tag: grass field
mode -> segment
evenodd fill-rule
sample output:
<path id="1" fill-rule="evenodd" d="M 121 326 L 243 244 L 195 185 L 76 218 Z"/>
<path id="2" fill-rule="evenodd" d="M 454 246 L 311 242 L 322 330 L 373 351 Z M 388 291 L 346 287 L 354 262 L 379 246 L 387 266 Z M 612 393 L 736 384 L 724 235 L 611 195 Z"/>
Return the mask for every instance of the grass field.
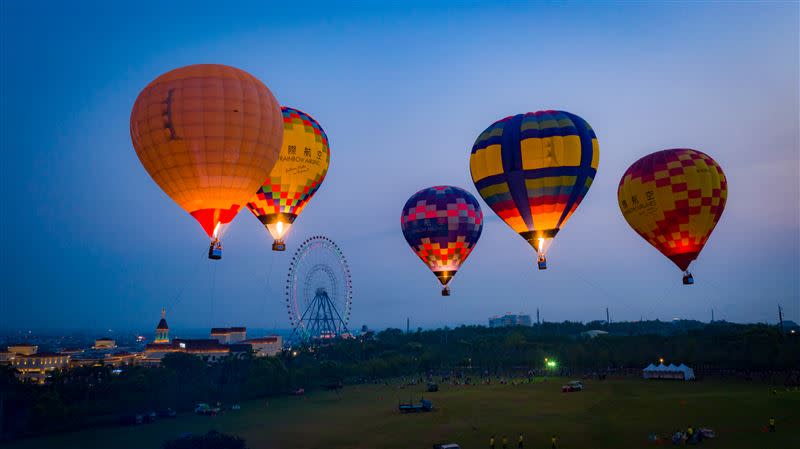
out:
<path id="1" fill-rule="evenodd" d="M 107 428 L 15 442 L 7 448 L 103 448 L 159 448 L 164 440 L 174 438 L 185 432 L 202 433 L 214 429 L 244 437 L 251 449 L 336 448 L 361 448 L 430 449 L 435 442 L 457 442 L 465 449 L 487 448 L 489 435 L 496 434 L 499 448 L 501 435 L 508 435 L 509 448 L 515 447 L 518 432 L 525 434 L 525 448 L 549 448 L 550 435 L 557 434 L 560 448 L 615 449 L 657 447 L 646 439 L 649 433 L 667 435 L 690 424 L 713 428 L 717 433 L 717 439 L 704 441 L 702 446 L 712 448 L 784 449 L 800 448 L 800 392 L 779 391 L 775 396 L 766 385 L 707 381 L 690 383 L 631 380 L 587 381 L 585 392 L 560 393 L 560 385 L 568 379 L 550 379 L 542 382 L 520 385 L 442 386 L 439 392 L 424 395 L 434 402 L 435 411 L 401 416 L 397 411 L 398 399 L 419 399 L 424 387 L 370 386 L 345 387 L 338 396 L 335 392 L 313 392 L 304 397 L 288 397 L 243 403 L 242 410 L 215 417 L 187 415 L 142 426 Z M 770 414 L 777 419 L 777 432 L 770 434 L 763 431 Z"/>

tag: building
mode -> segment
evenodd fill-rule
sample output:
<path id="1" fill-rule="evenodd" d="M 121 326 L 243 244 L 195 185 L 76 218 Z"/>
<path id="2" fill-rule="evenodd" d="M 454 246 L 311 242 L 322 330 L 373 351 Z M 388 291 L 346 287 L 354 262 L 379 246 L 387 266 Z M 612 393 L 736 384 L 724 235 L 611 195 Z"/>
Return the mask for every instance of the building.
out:
<path id="1" fill-rule="evenodd" d="M 214 339 L 177 339 L 177 338 L 168 343 L 152 343 L 147 345 L 142 358 L 136 362 L 145 365 L 152 366 L 160 364 L 162 358 L 169 353 L 181 352 L 191 354 L 199 357 L 205 361 L 210 363 L 215 362 L 227 356 L 231 353 L 230 347 L 222 344 L 218 341 Z"/>
<path id="2" fill-rule="evenodd" d="M 251 345 L 254 355 L 258 357 L 273 356 L 279 354 L 282 350 L 282 337 L 278 335 L 274 335 L 270 336 L 261 337 L 244 340 L 243 342 Z"/>
<path id="3" fill-rule="evenodd" d="M 31 355 L 36 354 L 38 350 L 38 346 L 31 344 L 20 343 L 18 344 L 13 344 L 9 345 L 7 351 L 12 354 Z"/>
<path id="4" fill-rule="evenodd" d="M 501 316 L 496 316 L 489 318 L 489 327 L 493 328 L 515 326 L 531 326 L 531 320 L 530 315 L 519 314 L 517 315 L 511 313 Z"/>
<path id="5" fill-rule="evenodd" d="M 116 348 L 116 344 L 115 340 L 107 337 L 103 337 L 105 338 L 100 338 L 95 340 L 95 343 L 93 347 L 95 349 L 99 349 Z"/>
<path id="6" fill-rule="evenodd" d="M 118 367 L 126 365 L 132 365 L 136 363 L 141 356 L 138 354 L 125 351 L 119 351 L 112 353 L 106 353 L 103 362 L 105 365 L 109 365 L 114 367 Z"/>
<path id="7" fill-rule="evenodd" d="M 156 328 L 155 337 L 154 343 L 169 343 L 169 328 L 165 319 L 165 309 L 162 308 L 161 320 L 159 322 Z"/>
<path id="8" fill-rule="evenodd" d="M 232 327 L 228 328 L 211 328 L 211 338 L 217 340 L 223 344 L 227 344 L 238 343 L 246 340 L 246 327 Z"/>
<path id="9" fill-rule="evenodd" d="M 54 370 L 63 368 L 67 366 L 70 360 L 70 356 L 65 354 L 44 352 L 42 353 L 37 352 L 32 354 L 17 354 L 10 363 L 18 372 L 17 376 L 21 379 L 38 383 L 43 384 Z"/>
<path id="10" fill-rule="evenodd" d="M 134 364 L 141 354 L 130 352 L 128 348 L 119 348 L 115 347 L 95 348 L 89 349 L 73 354 L 69 354 L 71 357 L 69 363 L 70 367 L 85 366 L 98 366 L 109 365 L 117 367 L 123 365 Z"/>
<path id="11" fill-rule="evenodd" d="M 68 347 L 61 349 L 59 352 L 66 355 L 74 356 L 78 354 L 84 353 L 84 349 L 75 347 Z"/>

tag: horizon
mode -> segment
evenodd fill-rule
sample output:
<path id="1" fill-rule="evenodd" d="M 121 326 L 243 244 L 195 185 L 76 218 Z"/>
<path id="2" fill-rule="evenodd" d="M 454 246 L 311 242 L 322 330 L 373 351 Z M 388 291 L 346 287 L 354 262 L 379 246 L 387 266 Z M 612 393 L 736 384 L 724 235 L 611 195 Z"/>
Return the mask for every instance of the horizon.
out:
<path id="1" fill-rule="evenodd" d="M 150 331 L 150 328 L 87 328 L 83 327 L 39 328 L 9 328 L 0 337 L 9 337 L 13 334 L 28 332 L 38 333 L 53 332 L 69 332 L 96 333 L 98 338 L 110 336 L 115 333 L 139 333 L 147 338 L 147 332 L 139 331 Z M 739 325 L 753 325 L 778 326 L 779 322 L 762 321 L 752 322 L 738 322 L 721 319 L 703 320 L 676 317 L 664 320 L 660 319 L 628 320 L 617 321 L 611 320 L 610 324 L 662 323 L 693 322 L 710 325 L 716 323 Z M 420 329 L 424 331 L 431 331 L 475 326 L 490 328 L 487 318 L 486 323 L 449 323 L 435 324 L 431 326 L 410 326 L 411 332 Z M 170 326 L 170 333 L 187 334 L 208 333 L 211 328 L 203 327 L 185 327 L 177 328 Z M 248 332 L 260 333 L 264 332 L 287 333 L 292 331 L 292 327 L 253 327 L 245 326 Z M 550 321 L 542 319 L 540 324 L 561 324 L 570 323 L 584 325 L 595 323 L 605 324 L 605 320 L 574 321 L 572 320 Z M 367 324 L 369 330 L 379 332 L 392 329 L 397 330 L 403 330 L 406 326 L 371 327 Z M 783 319 L 784 324 L 797 322 L 790 319 Z M 534 327 L 538 323 L 532 322 L 531 326 L 508 326 L 511 327 Z M 361 324 L 350 331 L 361 331 Z"/>
<path id="2" fill-rule="evenodd" d="M 80 329 L 107 322 L 102 328 L 150 329 L 164 307 L 171 326 L 196 329 L 236 325 L 258 328 L 289 327 L 282 287 L 293 252 L 307 237 L 324 234 L 340 244 L 352 271 L 354 295 L 350 327 L 389 328 L 411 316 L 415 328 L 485 323 L 488 318 L 508 310 L 556 320 L 592 321 L 609 307 L 617 322 L 678 317 L 707 322 L 713 307 L 718 322 L 777 322 L 777 306 L 783 306 L 785 320 L 800 322 L 800 90 L 800 7 L 797 3 L 631 4 L 622 9 L 612 4 L 507 5 L 473 4 L 333 6 L 329 5 L 273 6 L 246 2 L 233 9 L 214 8 L 212 4 L 144 2 L 136 6 L 84 2 L 74 5 L 2 2 L 0 41 L 2 53 L 0 144 L 7 154 L 2 176 L 4 247 L 0 328 Z M 263 81 L 282 105 L 296 107 L 315 117 L 330 138 L 331 165 L 326 180 L 291 229 L 285 254 L 270 251 L 271 238 L 249 211 L 243 209 L 226 234 L 224 259 L 206 261 L 207 239 L 195 221 L 159 189 L 138 161 L 130 137 L 130 113 L 137 95 L 154 78 L 174 68 L 207 61 L 241 68 Z M 481 131 L 503 116 L 546 109 L 567 110 L 584 118 L 597 133 L 601 159 L 593 186 L 548 253 L 549 270 L 537 272 L 535 251 L 499 219 L 478 194 L 469 174 L 469 151 Z M 626 168 L 645 154 L 676 147 L 696 148 L 716 158 L 731 186 L 726 209 L 700 257 L 690 266 L 697 284 L 683 287 L 679 270 L 629 228 L 617 205 L 616 188 Z M 445 184 L 459 186 L 477 197 L 486 219 L 480 240 L 452 283 L 452 297 L 441 298 L 437 280 L 406 245 L 399 224 L 403 203 L 422 187 Z M 163 17 L 184 17 L 164 27 Z"/>

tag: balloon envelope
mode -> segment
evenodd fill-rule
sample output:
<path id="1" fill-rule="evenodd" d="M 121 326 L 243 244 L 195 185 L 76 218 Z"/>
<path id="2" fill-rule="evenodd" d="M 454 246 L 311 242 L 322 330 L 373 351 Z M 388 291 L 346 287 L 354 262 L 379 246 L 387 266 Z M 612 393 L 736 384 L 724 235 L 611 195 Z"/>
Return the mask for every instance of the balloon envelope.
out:
<path id="1" fill-rule="evenodd" d="M 284 132 L 283 143 L 278 160 L 268 176 L 246 206 L 262 223 L 276 241 L 280 241 L 321 185 L 327 173 L 330 161 L 330 150 L 327 136 L 323 129 L 312 117 L 301 111 L 287 107 L 281 107 Z"/>
<path id="2" fill-rule="evenodd" d="M 433 272 L 442 284 L 446 286 L 472 251 L 481 234 L 483 221 L 483 215 L 478 202 L 470 193 L 457 187 L 447 186 L 436 186 L 421 190 L 410 197 L 404 206 L 401 217 L 401 226 L 404 237 L 414 252 Z"/>
<path id="3" fill-rule="evenodd" d="M 684 271 L 698 256 L 716 225 L 725 207 L 727 196 L 727 181 L 721 168 L 708 154 L 692 149 L 669 149 L 650 154 L 640 159 L 630 166 L 621 179 L 618 190 L 618 200 L 623 216 L 636 232 Z"/>
<path id="4" fill-rule="evenodd" d="M 268 175 L 277 159 L 281 144 L 283 129 L 279 105 L 268 88 L 253 76 L 237 68 L 222 65 L 203 64 L 182 67 L 161 75 L 144 88 L 136 100 L 131 113 L 130 126 L 131 138 L 137 154 L 145 169 L 165 193 L 196 219 L 211 238 L 219 227 L 231 221 Z"/>
<path id="5" fill-rule="evenodd" d="M 549 110 L 516 115 L 499 120 L 487 128 L 477 139 L 471 151 L 470 168 L 472 178 L 479 193 L 493 211 L 542 255 L 546 252 L 549 244 L 571 216 L 586 195 L 596 173 L 599 161 L 599 147 L 594 131 L 585 120 L 569 112 Z"/>

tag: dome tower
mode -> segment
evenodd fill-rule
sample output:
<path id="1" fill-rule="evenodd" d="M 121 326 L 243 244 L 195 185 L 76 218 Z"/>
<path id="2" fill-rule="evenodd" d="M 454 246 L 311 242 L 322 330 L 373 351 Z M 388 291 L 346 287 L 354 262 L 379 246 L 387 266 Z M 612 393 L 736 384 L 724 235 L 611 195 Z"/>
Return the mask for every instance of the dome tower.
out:
<path id="1" fill-rule="evenodd" d="M 162 309 L 161 319 L 156 327 L 154 343 L 169 343 L 169 328 L 165 319 L 165 309 Z"/>

